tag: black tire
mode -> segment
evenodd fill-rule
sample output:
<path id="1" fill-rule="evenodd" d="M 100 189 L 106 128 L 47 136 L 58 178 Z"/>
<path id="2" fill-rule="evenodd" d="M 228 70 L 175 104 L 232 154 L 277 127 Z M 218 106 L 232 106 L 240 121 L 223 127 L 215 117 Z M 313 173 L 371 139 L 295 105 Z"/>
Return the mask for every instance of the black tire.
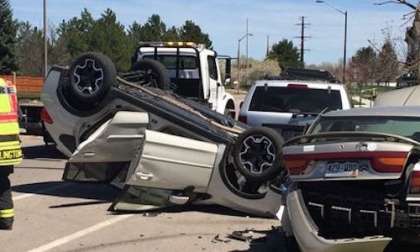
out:
<path id="1" fill-rule="evenodd" d="M 233 148 L 234 162 L 237 169 L 245 178 L 251 181 L 262 182 L 268 181 L 279 175 L 284 168 L 282 154 L 282 148 L 284 141 L 282 137 L 273 129 L 262 127 L 255 127 L 247 130 L 239 135 Z"/>
<path id="2" fill-rule="evenodd" d="M 94 52 L 90 52 L 82 55 L 75 59 L 70 68 L 70 84 L 67 91 L 72 98 L 68 101 L 80 107 L 83 103 L 83 108 L 86 109 L 94 108 L 97 103 L 101 102 L 108 93 L 113 85 L 116 83 L 116 79 L 117 73 L 114 65 L 110 58 L 103 54 Z"/>
<path id="3" fill-rule="evenodd" d="M 224 110 L 224 116 L 225 116 L 231 119 L 234 119 L 231 114 L 231 113 L 230 109 L 226 108 Z"/>
<path id="4" fill-rule="evenodd" d="M 169 75 L 164 65 L 158 61 L 150 59 L 141 59 L 133 65 L 132 70 L 135 71 L 142 71 L 143 73 L 142 80 L 138 83 L 142 86 L 157 88 L 164 90 L 170 90 L 170 80 Z"/>

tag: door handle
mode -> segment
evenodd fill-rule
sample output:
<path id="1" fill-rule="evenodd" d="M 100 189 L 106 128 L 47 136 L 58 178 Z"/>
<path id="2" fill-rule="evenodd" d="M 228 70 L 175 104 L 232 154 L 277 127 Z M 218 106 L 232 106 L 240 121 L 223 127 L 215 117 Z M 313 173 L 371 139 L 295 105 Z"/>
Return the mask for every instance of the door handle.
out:
<path id="1" fill-rule="evenodd" d="M 150 181 L 154 176 L 152 176 L 154 175 L 150 173 L 138 172 L 136 173 L 136 177 L 142 180 Z"/>

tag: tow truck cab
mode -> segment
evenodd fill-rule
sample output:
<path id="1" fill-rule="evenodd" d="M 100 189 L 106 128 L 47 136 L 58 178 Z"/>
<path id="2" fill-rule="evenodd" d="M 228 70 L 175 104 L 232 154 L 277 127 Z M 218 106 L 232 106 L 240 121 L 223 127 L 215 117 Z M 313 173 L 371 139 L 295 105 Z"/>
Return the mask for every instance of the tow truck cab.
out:
<path id="1" fill-rule="evenodd" d="M 230 83 L 231 61 L 231 57 L 218 56 L 216 52 L 212 50 L 206 49 L 204 45 L 187 42 L 141 42 L 132 58 L 132 65 L 142 59 L 153 59 L 162 63 L 167 69 L 171 82 L 170 88 L 178 95 L 192 99 L 207 104 L 211 109 L 223 114 L 229 114 L 235 118 L 236 114 L 236 107 L 233 96 L 227 93 L 224 86 Z M 223 81 L 220 66 L 218 60 L 225 60 L 225 76 Z"/>

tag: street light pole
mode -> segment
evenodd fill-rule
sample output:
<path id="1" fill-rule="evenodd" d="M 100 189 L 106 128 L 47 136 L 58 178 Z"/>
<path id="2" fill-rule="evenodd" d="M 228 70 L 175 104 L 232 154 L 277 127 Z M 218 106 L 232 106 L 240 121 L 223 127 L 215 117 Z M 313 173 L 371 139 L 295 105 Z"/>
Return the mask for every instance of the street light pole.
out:
<path id="1" fill-rule="evenodd" d="M 236 93 L 239 94 L 240 84 L 240 45 L 241 39 L 238 39 L 238 43 L 237 58 L 237 78 Z"/>
<path id="2" fill-rule="evenodd" d="M 237 93 L 239 93 L 240 83 L 240 73 L 241 69 L 240 54 L 240 49 L 241 41 L 246 38 L 248 39 L 249 36 L 253 36 L 254 35 L 250 33 L 246 33 L 245 35 L 238 39 L 238 43 L 237 58 L 237 71 L 238 71 L 237 75 L 237 79 L 238 85 L 237 83 L 236 89 Z"/>
<path id="3" fill-rule="evenodd" d="M 344 11 L 333 6 L 327 2 L 323 0 L 317 0 L 314 2 L 324 4 L 340 13 L 344 15 L 345 19 L 344 36 L 344 46 L 343 65 L 343 76 L 342 80 L 344 85 L 346 81 L 346 76 L 347 50 L 347 33 L 348 21 L 347 23 L 348 18 L 348 14 L 347 10 L 345 11 Z"/>
<path id="4" fill-rule="evenodd" d="M 47 22 L 47 0 L 43 0 L 43 18 L 44 42 L 44 73 L 44 81 L 47 77 L 48 59 L 48 47 Z"/>
<path id="5" fill-rule="evenodd" d="M 346 80 L 346 72 L 347 54 L 347 22 L 348 14 L 347 9 L 344 13 L 345 17 L 345 24 L 344 41 L 344 48 L 343 65 L 343 84 L 345 84 Z"/>
<path id="6" fill-rule="evenodd" d="M 245 70 L 245 74 L 246 82 L 249 82 L 248 81 L 247 74 L 248 70 L 248 66 L 249 52 L 249 35 L 248 37 L 249 31 L 249 22 L 247 17 L 246 22 L 246 35 L 247 33 L 246 40 L 246 55 Z M 247 86 L 248 83 L 247 83 L 246 83 Z"/>

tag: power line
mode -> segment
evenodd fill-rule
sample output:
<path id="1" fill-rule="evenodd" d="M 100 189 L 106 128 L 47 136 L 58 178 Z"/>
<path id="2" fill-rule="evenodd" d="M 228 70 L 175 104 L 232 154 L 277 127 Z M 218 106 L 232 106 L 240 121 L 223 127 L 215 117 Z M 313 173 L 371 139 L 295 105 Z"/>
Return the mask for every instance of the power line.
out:
<path id="1" fill-rule="evenodd" d="M 311 24 L 305 22 L 305 18 L 306 17 L 302 16 L 300 18 L 300 23 L 297 23 L 296 25 L 301 27 L 301 35 L 295 38 L 299 38 L 301 42 L 300 45 L 300 60 L 303 66 L 304 64 L 304 57 L 305 51 L 308 51 L 308 49 L 305 49 L 305 40 L 306 40 L 312 37 L 310 36 L 306 36 L 305 33 L 305 28 L 309 26 Z"/>

